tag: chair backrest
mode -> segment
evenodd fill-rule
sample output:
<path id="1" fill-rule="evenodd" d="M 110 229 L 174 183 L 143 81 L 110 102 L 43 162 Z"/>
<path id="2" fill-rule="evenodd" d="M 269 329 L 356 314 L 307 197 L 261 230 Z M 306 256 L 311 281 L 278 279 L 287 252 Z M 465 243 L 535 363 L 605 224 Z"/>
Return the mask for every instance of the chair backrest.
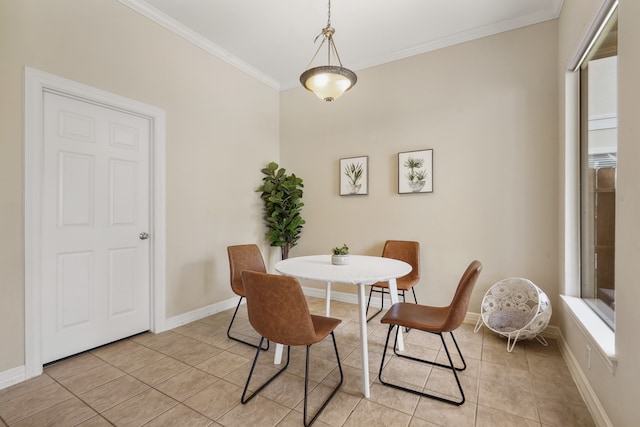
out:
<path id="1" fill-rule="evenodd" d="M 419 281 L 420 277 L 420 242 L 413 241 L 387 240 L 384 246 L 382 256 L 388 258 L 404 261 L 412 266 L 412 271 L 400 279 L 405 280 Z"/>
<path id="2" fill-rule="evenodd" d="M 449 308 L 449 312 L 446 320 L 443 326 L 443 331 L 452 331 L 458 328 L 463 322 L 467 312 L 472 292 L 483 266 L 479 261 L 475 260 L 470 263 L 461 278 Z"/>
<path id="3" fill-rule="evenodd" d="M 242 245 L 229 246 L 227 247 L 230 271 L 230 282 L 232 290 L 238 295 L 245 296 L 241 273 L 242 271 L 247 270 L 262 272 L 266 272 L 264 261 L 261 252 L 257 245 L 253 244 L 246 244 Z"/>
<path id="4" fill-rule="evenodd" d="M 295 277 L 271 274 L 245 270 L 242 274 L 247 303 L 247 310 L 249 321 L 254 329 L 262 336 L 271 341 L 286 345 L 309 345 L 317 342 L 315 330 L 310 312 L 300 284 Z"/>

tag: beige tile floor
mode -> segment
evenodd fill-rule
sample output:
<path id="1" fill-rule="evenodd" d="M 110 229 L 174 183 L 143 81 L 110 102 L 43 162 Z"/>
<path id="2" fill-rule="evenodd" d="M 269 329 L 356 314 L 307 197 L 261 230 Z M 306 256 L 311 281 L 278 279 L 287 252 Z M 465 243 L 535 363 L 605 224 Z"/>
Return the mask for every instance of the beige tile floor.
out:
<path id="1" fill-rule="evenodd" d="M 304 353 L 302 348 L 292 349 L 291 363 L 287 371 L 246 406 L 240 403 L 240 396 L 255 353 L 252 348 L 228 339 L 225 331 L 233 313 L 229 310 L 157 335 L 145 333 L 46 366 L 43 375 L 0 391 L 0 427 L 13 426 L 294 426 L 302 424 Z M 469 367 L 460 375 L 467 399 L 464 405 L 457 407 L 382 386 L 376 378 L 387 328 L 376 318 L 369 323 L 369 342 L 371 381 L 371 399 L 364 399 L 360 391 L 357 306 L 332 301 L 332 315 L 343 320 L 336 333 L 345 379 L 341 389 L 317 420 L 316 426 L 457 426 L 563 426 L 594 426 L 593 422 L 555 342 L 544 348 L 534 340 L 518 343 L 513 353 L 507 353 L 505 341 L 484 328 L 476 335 L 472 325 L 464 325 L 455 333 Z M 337 371 L 330 339 L 312 347 L 310 410 L 314 410 L 337 382 Z M 432 368 L 392 358 L 387 373 L 415 387 L 453 393 L 453 378 L 440 368 Z M 406 347 L 425 356 L 444 358 L 438 336 L 411 330 L 406 336 Z M 273 348 L 261 357 L 256 374 L 262 379 L 274 371 Z M 248 336 L 253 335 L 243 306 L 233 330 Z M 308 298 L 311 311 L 320 314 L 324 311 L 324 299 Z"/>

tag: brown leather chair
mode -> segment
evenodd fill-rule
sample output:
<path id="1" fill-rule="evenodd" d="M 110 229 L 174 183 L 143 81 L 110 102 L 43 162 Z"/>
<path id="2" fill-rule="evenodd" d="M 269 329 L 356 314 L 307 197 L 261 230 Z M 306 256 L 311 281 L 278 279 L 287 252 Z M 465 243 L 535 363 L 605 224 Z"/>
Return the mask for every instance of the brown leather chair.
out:
<path id="1" fill-rule="evenodd" d="M 383 250 L 382 257 L 390 258 L 400 260 L 406 262 L 412 266 L 412 271 L 407 275 L 397 279 L 398 296 L 402 296 L 402 301 L 406 303 L 405 292 L 411 289 L 416 305 L 417 301 L 414 286 L 418 284 L 420 280 L 420 246 L 419 242 L 413 241 L 386 240 Z M 388 282 L 379 282 L 371 285 L 366 311 L 368 316 L 369 307 L 373 291 L 381 294 L 381 309 L 366 320 L 369 321 L 380 313 L 384 308 L 384 298 L 385 294 L 389 294 L 389 286 Z"/>
<path id="2" fill-rule="evenodd" d="M 466 363 L 452 332 L 461 325 L 466 315 L 473 288 L 482 269 L 482 264 L 478 261 L 473 261 L 467 268 L 460 280 L 454 296 L 449 306 L 445 307 L 436 307 L 405 303 L 400 302 L 393 305 L 381 319 L 381 323 L 390 325 L 388 331 L 379 372 L 379 379 L 382 384 L 422 396 L 457 405 L 462 405 L 466 399 L 456 371 L 466 370 Z M 397 384 L 391 383 L 383 379 L 383 370 L 390 336 L 392 331 L 397 326 L 433 333 L 439 335 L 447 356 L 449 364 L 443 364 L 418 358 L 404 354 L 400 354 L 396 352 L 397 330 L 394 345 L 394 354 L 400 358 L 429 364 L 449 369 L 452 371 L 460 392 L 461 400 L 454 400 L 408 388 Z M 463 367 L 455 367 L 445 341 L 443 333 L 449 332 L 462 362 Z"/>
<path id="3" fill-rule="evenodd" d="M 296 277 L 269 274 L 245 270 L 242 275 L 246 295 L 249 320 L 254 329 L 262 336 L 259 347 L 265 339 L 287 346 L 287 360 L 285 365 L 274 375 L 247 397 L 247 391 L 260 354 L 260 349 L 257 350 L 241 399 L 243 405 L 248 402 L 283 372 L 289 365 L 291 346 L 306 346 L 306 359 L 303 420 L 305 426 L 311 425 L 336 393 L 342 384 L 343 380 L 343 374 L 334 333 L 334 329 L 342 322 L 338 319 L 311 314 L 301 287 Z M 340 382 L 307 424 L 307 411 L 310 346 L 325 339 L 329 334 L 332 338 L 335 354 L 340 374 Z"/>
<path id="4" fill-rule="evenodd" d="M 231 339 L 249 345 L 253 347 L 257 347 L 257 345 L 231 335 L 231 329 L 239 308 L 245 296 L 244 288 L 241 275 L 241 271 L 248 270 L 262 272 L 267 272 L 262 255 L 257 245 L 253 244 L 245 244 L 241 245 L 227 246 L 230 271 L 230 282 L 232 290 L 240 297 L 227 331 L 227 336 Z M 268 340 L 266 346 L 263 350 L 269 350 L 269 342 Z"/>

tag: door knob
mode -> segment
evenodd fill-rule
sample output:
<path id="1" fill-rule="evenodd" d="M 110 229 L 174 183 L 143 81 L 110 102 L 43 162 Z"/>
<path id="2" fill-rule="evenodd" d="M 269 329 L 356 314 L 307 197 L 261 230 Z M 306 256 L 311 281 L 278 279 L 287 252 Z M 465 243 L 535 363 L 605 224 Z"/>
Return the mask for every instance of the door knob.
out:
<path id="1" fill-rule="evenodd" d="M 149 238 L 149 234 L 145 232 L 141 232 L 143 233 L 140 233 L 139 237 L 141 240 L 145 240 Z"/>

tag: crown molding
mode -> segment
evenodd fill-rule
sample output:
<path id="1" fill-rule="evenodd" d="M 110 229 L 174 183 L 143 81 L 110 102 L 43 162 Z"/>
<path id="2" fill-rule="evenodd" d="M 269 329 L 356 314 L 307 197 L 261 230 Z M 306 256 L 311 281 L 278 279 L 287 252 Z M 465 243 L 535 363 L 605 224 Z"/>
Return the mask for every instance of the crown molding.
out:
<path id="1" fill-rule="evenodd" d="M 475 28 L 437 39 L 430 42 L 426 43 L 388 55 L 379 57 L 369 62 L 356 64 L 353 68 L 359 70 L 410 57 L 451 46 L 509 31 L 540 23 L 558 18 L 562 9 L 563 1 L 555 2 L 555 7 L 546 11 L 488 25 L 481 27 Z"/>
<path id="2" fill-rule="evenodd" d="M 235 56 L 167 15 L 152 7 L 142 0 L 118 0 L 119 2 L 181 37 L 236 68 L 253 77 L 277 91 L 280 91 L 280 84 L 275 80 Z"/>
<path id="3" fill-rule="evenodd" d="M 553 7 L 541 12 L 464 31 L 387 55 L 382 55 L 367 61 L 353 64 L 350 68 L 356 71 L 411 57 L 458 44 L 555 19 L 559 17 L 565 0 L 560 0 L 553 3 Z M 279 82 L 220 47 L 142 0 L 118 0 L 119 2 L 169 30 L 211 54 L 278 91 L 288 89 L 298 85 L 298 81 L 284 82 Z"/>
<path id="4" fill-rule="evenodd" d="M 358 71 L 422 54 L 463 43 L 536 24 L 559 18 L 563 6 L 564 0 L 561 0 L 554 3 L 554 7 L 543 12 L 532 14 L 507 21 L 503 21 L 493 24 L 461 32 L 434 40 L 414 47 L 374 58 L 368 61 L 351 64 L 350 70 Z M 299 83 L 294 81 L 281 84 L 281 89 L 290 89 Z"/>

